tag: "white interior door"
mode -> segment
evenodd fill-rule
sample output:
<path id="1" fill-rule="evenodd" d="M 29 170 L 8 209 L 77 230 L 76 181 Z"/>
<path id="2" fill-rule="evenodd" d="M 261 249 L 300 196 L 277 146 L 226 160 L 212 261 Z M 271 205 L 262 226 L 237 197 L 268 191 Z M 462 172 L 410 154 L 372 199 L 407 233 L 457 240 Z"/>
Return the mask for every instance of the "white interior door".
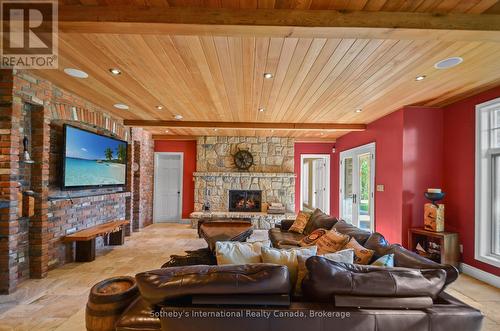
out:
<path id="1" fill-rule="evenodd" d="M 345 151 L 340 153 L 340 217 L 358 227 L 372 231 L 374 230 L 374 201 L 375 171 L 375 143 L 369 144 Z"/>
<path id="2" fill-rule="evenodd" d="M 182 207 L 182 197 L 183 157 L 183 153 L 155 153 L 155 177 L 154 200 L 154 222 L 180 221 L 182 217 L 181 213 Z"/>
<path id="3" fill-rule="evenodd" d="M 317 207 L 326 213 L 330 213 L 330 156 L 322 154 L 312 155 L 307 155 L 301 155 L 301 190 L 300 194 L 301 205 L 301 209 L 306 209 L 313 210 Z"/>

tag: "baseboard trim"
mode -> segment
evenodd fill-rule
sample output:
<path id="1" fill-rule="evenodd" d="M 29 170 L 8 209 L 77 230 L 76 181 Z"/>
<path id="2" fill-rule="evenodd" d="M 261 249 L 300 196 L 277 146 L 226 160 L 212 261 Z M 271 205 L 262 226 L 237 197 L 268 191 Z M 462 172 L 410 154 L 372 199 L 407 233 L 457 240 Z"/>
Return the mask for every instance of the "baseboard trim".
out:
<path id="1" fill-rule="evenodd" d="M 463 273 L 486 283 L 495 287 L 500 288 L 500 277 L 477 268 L 464 263 L 460 263 L 460 269 Z"/>

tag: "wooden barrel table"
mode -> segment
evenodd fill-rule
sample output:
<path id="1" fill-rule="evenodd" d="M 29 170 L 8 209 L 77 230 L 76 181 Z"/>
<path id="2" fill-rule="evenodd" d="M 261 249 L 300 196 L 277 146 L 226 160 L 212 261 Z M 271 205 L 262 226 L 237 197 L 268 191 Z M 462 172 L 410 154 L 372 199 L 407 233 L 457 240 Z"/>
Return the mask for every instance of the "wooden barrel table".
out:
<path id="1" fill-rule="evenodd" d="M 96 284 L 91 288 L 86 308 L 86 328 L 90 331 L 115 331 L 115 324 L 125 309 L 138 297 L 139 293 L 135 278 L 128 276 L 122 276 L 106 279 Z"/>

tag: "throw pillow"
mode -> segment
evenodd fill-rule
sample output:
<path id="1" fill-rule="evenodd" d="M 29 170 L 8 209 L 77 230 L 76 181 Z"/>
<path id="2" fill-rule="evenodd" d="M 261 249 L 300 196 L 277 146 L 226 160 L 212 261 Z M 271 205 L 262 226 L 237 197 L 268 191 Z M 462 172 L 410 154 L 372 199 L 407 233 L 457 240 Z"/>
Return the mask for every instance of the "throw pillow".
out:
<path id="1" fill-rule="evenodd" d="M 338 232 L 334 228 L 327 232 L 327 233 L 320 237 L 316 244 L 318 247 L 318 254 L 320 255 L 328 253 L 333 253 L 340 250 L 347 244 L 349 240 L 349 236 Z"/>
<path id="2" fill-rule="evenodd" d="M 287 266 L 290 275 L 291 287 L 292 289 L 295 288 L 297 280 L 298 260 L 298 256 L 310 257 L 316 255 L 317 251 L 317 246 L 310 246 L 312 247 L 301 248 L 281 249 L 262 247 L 262 262 L 283 265 Z"/>
<path id="3" fill-rule="evenodd" d="M 296 219 L 292 225 L 289 230 L 291 232 L 295 232 L 300 234 L 303 233 L 304 229 L 306 226 L 308 221 L 309 221 L 311 214 L 306 212 L 300 211 Z"/>
<path id="4" fill-rule="evenodd" d="M 336 217 L 325 214 L 320 209 L 316 209 L 312 214 L 303 232 L 303 234 L 307 235 L 311 234 L 315 230 L 321 228 L 328 230 L 330 230 L 338 221 Z"/>
<path id="5" fill-rule="evenodd" d="M 217 265 L 238 264 L 258 263 L 262 262 L 261 253 L 262 247 L 270 247 L 270 241 L 245 242 L 225 241 L 216 242 L 216 250 L 215 248 Z"/>
<path id="6" fill-rule="evenodd" d="M 339 262 L 348 263 L 352 264 L 354 260 L 354 249 L 347 249 L 345 250 L 338 251 L 335 253 L 329 253 L 321 256 L 327 259 L 335 262 Z M 295 290 L 295 295 L 298 296 L 302 294 L 302 281 L 306 276 L 308 271 L 305 264 L 307 259 L 311 256 L 306 256 L 298 255 L 298 269 L 297 280 Z"/>
<path id="7" fill-rule="evenodd" d="M 354 237 L 349 240 L 349 241 L 344 247 L 344 249 L 350 248 L 354 249 L 354 253 L 355 255 L 354 259 L 354 263 L 366 265 L 371 259 L 374 253 L 374 251 L 366 248 L 359 244 Z"/>
<path id="8" fill-rule="evenodd" d="M 394 267 L 394 254 L 388 254 L 379 258 L 370 265 L 376 266 L 387 267 Z"/>
<path id="9" fill-rule="evenodd" d="M 315 244 L 320 238 L 321 237 L 329 231 L 325 229 L 316 229 L 310 234 L 306 236 L 301 240 L 299 242 L 299 246 L 304 247 L 311 246 L 315 245 Z"/>

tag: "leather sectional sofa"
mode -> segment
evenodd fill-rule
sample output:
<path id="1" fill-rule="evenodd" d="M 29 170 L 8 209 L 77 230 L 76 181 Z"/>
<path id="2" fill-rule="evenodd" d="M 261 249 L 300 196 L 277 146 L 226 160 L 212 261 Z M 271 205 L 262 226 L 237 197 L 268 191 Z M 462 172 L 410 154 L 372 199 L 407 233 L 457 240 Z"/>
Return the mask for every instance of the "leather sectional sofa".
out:
<path id="1" fill-rule="evenodd" d="M 454 267 L 437 264 L 403 248 L 399 245 L 389 244 L 381 234 L 366 232 L 344 222 L 323 214 L 306 230 L 308 234 L 316 227 L 331 228 L 354 237 L 366 247 L 374 250 L 379 257 L 390 252 L 395 254 L 395 268 L 388 268 L 333 262 L 319 256 L 310 257 L 306 262 L 308 273 L 302 284 L 303 296 L 293 297 L 287 267 L 271 264 L 257 264 L 214 266 L 201 265 L 182 267 L 173 267 L 144 272 L 135 276 L 141 294 L 122 315 L 116 326 L 117 331 L 147 330 L 184 331 L 206 330 L 210 331 L 257 330 L 261 331 L 346 330 L 388 330 L 433 330 L 480 330 L 483 317 L 479 311 L 443 292 L 444 287 L 458 278 L 458 272 Z M 273 246 L 284 248 L 295 244 L 303 236 L 287 232 L 291 222 L 283 222 L 279 228 L 271 229 L 269 233 Z"/>

